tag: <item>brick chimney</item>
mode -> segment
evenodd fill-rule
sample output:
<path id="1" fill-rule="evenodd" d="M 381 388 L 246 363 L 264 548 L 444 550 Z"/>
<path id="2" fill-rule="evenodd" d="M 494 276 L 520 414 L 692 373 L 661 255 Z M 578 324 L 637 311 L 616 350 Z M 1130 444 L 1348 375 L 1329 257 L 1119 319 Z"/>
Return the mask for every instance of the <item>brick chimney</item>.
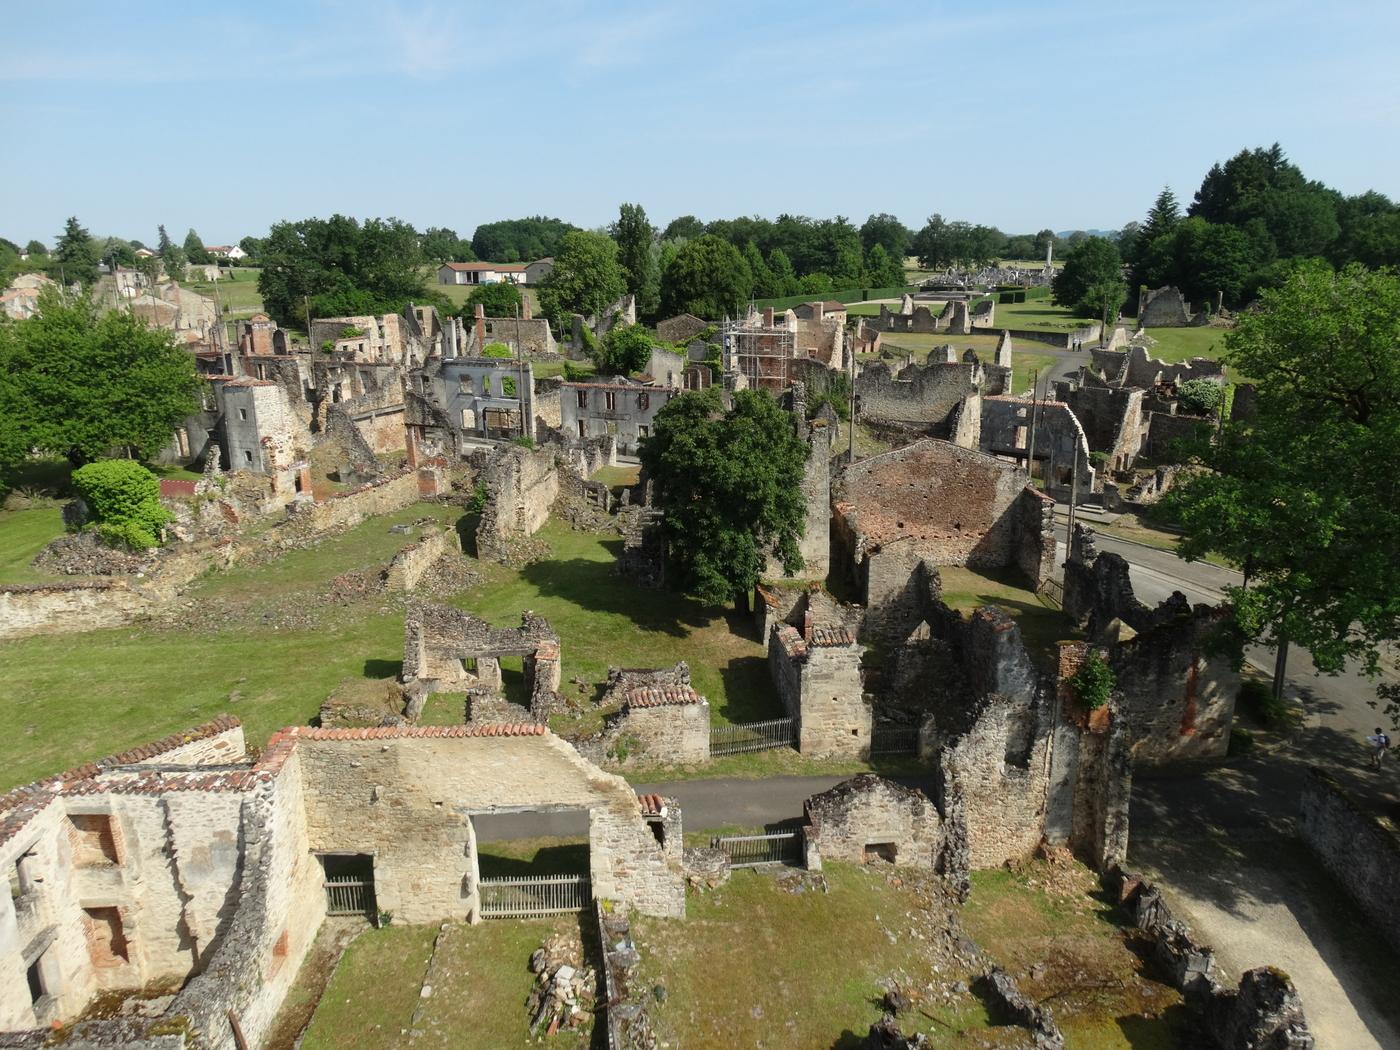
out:
<path id="1" fill-rule="evenodd" d="M 479 355 L 485 347 L 485 339 L 484 306 L 478 303 L 474 309 L 474 332 L 477 351 Z"/>
<path id="2" fill-rule="evenodd" d="M 803 614 L 803 637 L 806 642 L 810 644 L 812 640 L 813 632 L 813 616 L 809 607 Z"/>
<path id="3" fill-rule="evenodd" d="M 764 327 L 771 328 L 774 326 L 774 310 L 771 306 L 763 309 L 763 321 Z"/>

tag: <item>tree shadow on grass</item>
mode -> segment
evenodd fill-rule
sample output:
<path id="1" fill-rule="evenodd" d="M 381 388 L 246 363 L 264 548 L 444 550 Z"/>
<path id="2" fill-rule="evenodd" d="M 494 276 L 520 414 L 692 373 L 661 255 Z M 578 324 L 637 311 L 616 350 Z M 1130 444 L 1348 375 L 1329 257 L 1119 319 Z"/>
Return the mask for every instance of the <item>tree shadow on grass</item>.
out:
<path id="1" fill-rule="evenodd" d="M 766 658 L 758 656 L 733 658 L 720 672 L 726 699 L 719 711 L 728 722 L 755 722 L 784 717 L 786 712 L 770 680 Z"/>
<path id="2" fill-rule="evenodd" d="M 364 660 L 362 671 L 363 678 L 369 679 L 397 678 L 402 674 L 403 666 L 402 660 L 389 660 L 374 658 Z"/>
<path id="3" fill-rule="evenodd" d="M 639 630 L 686 637 L 692 629 L 707 627 L 718 611 L 706 609 L 702 604 L 673 592 L 643 588 L 613 573 L 611 563 L 582 559 L 533 562 L 521 569 L 521 577 L 544 595 L 562 600 L 589 611 L 626 616 Z"/>
<path id="4" fill-rule="evenodd" d="M 541 847 L 531 860 L 489 853 L 492 843 L 482 843 L 478 850 L 478 862 L 480 875 L 484 878 L 577 874 L 588 874 L 590 869 L 589 842 L 583 842 Z"/>

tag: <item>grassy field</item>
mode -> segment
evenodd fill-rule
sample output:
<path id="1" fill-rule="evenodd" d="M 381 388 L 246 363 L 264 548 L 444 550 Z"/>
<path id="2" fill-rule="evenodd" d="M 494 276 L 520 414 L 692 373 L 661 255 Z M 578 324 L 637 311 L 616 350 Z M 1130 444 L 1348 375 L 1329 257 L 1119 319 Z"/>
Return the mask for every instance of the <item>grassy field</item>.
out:
<path id="1" fill-rule="evenodd" d="M 257 288 L 257 281 L 262 269 L 253 267 L 237 267 L 227 271 L 230 275 L 217 281 L 217 298 L 221 306 L 225 308 L 224 319 L 229 320 L 249 317 L 263 310 L 263 304 Z M 216 294 L 216 282 L 196 281 L 184 282 L 184 286 L 213 300 Z"/>
<path id="2" fill-rule="evenodd" d="M 1153 328 L 1145 330 L 1157 343 L 1148 350 L 1152 356 L 1164 362 L 1183 362 L 1195 357 L 1204 357 L 1219 360 L 1225 352 L 1225 339 L 1228 329 L 1209 327 L 1196 328 Z"/>
<path id="3" fill-rule="evenodd" d="M 998 869 L 972 873 L 972 895 L 960 914 L 967 931 L 986 952 L 1016 978 L 1023 993 L 1050 1006 L 1069 1046 L 1094 1050 L 1173 1050 L 1182 1044 L 1186 1012 L 1179 992 L 1142 974 L 1142 960 L 1129 944 L 1136 932 L 1123 930 L 1115 923 L 1120 915 L 1099 897 L 1095 876 L 1081 865 L 1037 862 L 1016 870 Z"/>
<path id="4" fill-rule="evenodd" d="M 1082 317 L 1069 307 L 1055 306 L 1044 300 L 1015 304 L 997 304 L 995 310 L 996 328 L 1001 329 L 1018 329 L 1053 332 L 1061 332 L 1090 324 L 1095 319 Z"/>
<path id="5" fill-rule="evenodd" d="M 390 679 L 401 670 L 403 617 L 401 598 L 379 594 L 358 595 L 353 585 L 358 578 L 373 576 L 411 537 L 388 533 L 389 526 L 426 516 L 449 522 L 459 517 L 457 508 L 422 504 L 369 521 L 310 550 L 291 551 L 266 566 L 244 566 L 200 580 L 185 596 L 179 614 L 151 623 L 55 638 L 39 637 L 0 642 L 0 749 L 0 790 L 227 713 L 241 717 L 251 743 L 260 743 L 279 727 L 308 722 L 342 679 Z M 641 590 L 611 573 L 618 539 L 573 531 L 552 521 L 538 535 L 553 548 L 553 559 L 513 569 L 468 559 L 480 582 L 449 600 L 498 625 L 518 625 L 521 611 L 529 608 L 549 619 L 562 638 L 565 689 L 575 676 L 599 684 L 612 664 L 664 666 L 688 660 L 696 688 L 708 697 L 715 722 L 754 720 L 778 714 L 764 655 L 749 618 L 710 609 L 663 592 Z M 445 700 L 442 720 L 456 720 Z"/>
<path id="6" fill-rule="evenodd" d="M 392 927 L 364 932 L 347 948 L 301 1044 L 304 1050 L 330 1050 L 353 1046 L 360 1050 L 389 1050 L 409 1045 L 446 1050 L 507 1050 L 537 1045 L 529 1034 L 526 1001 L 534 981 L 527 964 L 530 954 L 555 932 L 579 934 L 580 919 L 574 915 L 551 919 L 494 921 L 475 926 L 452 924 L 439 933 L 439 927 Z M 547 1042 L 560 1050 L 579 1050 L 590 1045 L 588 1028 L 578 1031 L 562 1031 Z M 427 983 L 433 992 L 426 1000 L 420 996 L 420 986 Z"/>
<path id="7" fill-rule="evenodd" d="M 46 573 L 33 567 L 30 562 L 47 544 L 65 531 L 60 505 L 56 504 L 25 509 L 0 511 L 0 584 L 30 584 L 53 578 L 53 574 Z"/>
<path id="8" fill-rule="evenodd" d="M 741 870 L 723 888 L 689 901 L 685 921 L 635 918 L 632 929 L 643 959 L 637 983 L 666 988 L 665 1002 L 649 1006 L 661 1039 L 686 1048 L 783 1047 L 858 1047 L 870 1025 L 881 1018 L 879 980 L 899 974 L 909 986 L 964 979 L 967 975 L 945 969 L 934 978 L 928 938 L 910 935 L 929 921 L 926 903 L 906 884 L 897 886 L 880 870 L 830 863 L 823 868 L 830 892 L 790 893 L 779 888 L 772 874 Z M 975 997 L 961 996 L 961 1010 L 937 1009 L 938 1019 L 955 1030 L 985 1030 L 989 1019 Z"/>

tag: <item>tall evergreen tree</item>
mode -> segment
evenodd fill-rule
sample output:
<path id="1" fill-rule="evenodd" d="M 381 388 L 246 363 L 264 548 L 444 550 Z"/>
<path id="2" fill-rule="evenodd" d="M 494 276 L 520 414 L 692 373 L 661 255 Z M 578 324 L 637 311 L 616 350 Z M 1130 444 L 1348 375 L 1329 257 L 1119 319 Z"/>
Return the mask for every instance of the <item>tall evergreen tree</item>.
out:
<path id="1" fill-rule="evenodd" d="M 184 275 L 186 259 L 184 251 L 173 243 L 163 224 L 158 226 L 158 244 L 157 251 L 162 261 L 168 278 L 174 280 L 182 279 Z"/>
<path id="2" fill-rule="evenodd" d="M 202 265 L 211 262 L 211 257 L 201 239 L 195 230 L 191 227 L 188 231 L 183 244 L 185 254 L 189 262 Z"/>
<path id="3" fill-rule="evenodd" d="M 70 217 L 66 222 L 64 231 L 58 241 L 55 253 L 55 261 L 59 267 L 61 279 L 69 283 L 77 281 L 86 285 L 94 283 L 98 277 L 98 252 L 88 231 L 81 225 L 76 217 Z"/>
<path id="4" fill-rule="evenodd" d="M 642 204 L 623 203 L 620 207 L 618 219 L 610 231 L 618 246 L 618 261 L 625 272 L 627 289 L 636 297 L 637 312 L 644 320 L 653 318 L 659 306 L 659 288 L 660 278 L 654 244 L 656 231 L 649 221 Z"/>

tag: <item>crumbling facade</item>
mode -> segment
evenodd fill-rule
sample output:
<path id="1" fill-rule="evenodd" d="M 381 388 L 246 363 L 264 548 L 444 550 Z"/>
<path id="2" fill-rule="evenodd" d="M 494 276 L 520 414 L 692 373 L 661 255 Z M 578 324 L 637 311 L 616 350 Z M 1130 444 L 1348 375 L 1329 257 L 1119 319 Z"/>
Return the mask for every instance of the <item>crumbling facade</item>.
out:
<path id="1" fill-rule="evenodd" d="M 899 611 L 921 566 L 947 565 L 986 568 L 1016 566 L 1036 588 L 1051 574 L 1054 556 L 1053 502 L 1038 492 L 1021 469 L 981 452 L 964 449 L 945 441 L 927 439 L 851 464 L 834 484 L 835 530 L 868 612 L 868 624 L 879 634 L 883 620 L 904 621 Z"/>
<path id="2" fill-rule="evenodd" d="M 1077 524 L 1064 570 L 1065 613 L 1084 626 L 1088 637 L 1104 647 L 1106 658 L 1114 673 L 1135 760 L 1140 765 L 1159 765 L 1183 760 L 1222 757 L 1226 754 L 1240 680 L 1236 665 L 1238 644 L 1231 627 L 1229 607 L 1191 606 L 1179 591 L 1152 610 L 1134 596 L 1126 561 L 1114 553 L 1098 553 L 1091 530 Z"/>
<path id="3" fill-rule="evenodd" d="M 609 436 L 615 438 L 618 454 L 636 456 L 642 442 L 651 434 L 656 414 L 678 393 L 680 389 L 641 383 L 620 377 L 613 377 L 607 381 L 563 383 L 560 390 L 561 429 L 566 438 L 580 440 Z"/>
<path id="4" fill-rule="evenodd" d="M 865 696 L 861 664 L 864 649 L 845 626 L 815 624 L 811 612 L 803 608 L 801 629 L 783 621 L 773 625 L 768 636 L 769 667 L 778 695 L 794 725 L 799 753 L 816 757 L 865 756 L 869 754 L 872 725 L 871 705 Z"/>
<path id="5" fill-rule="evenodd" d="M 0 1028 L 37 1047 L 51 1025 L 72 1023 L 100 991 L 125 992 L 166 983 L 180 988 L 159 1016 L 82 1022 L 64 1034 L 70 1045 L 236 1048 L 262 1045 L 325 915 L 340 900 L 324 885 L 349 864 L 358 872 L 356 898 L 368 914 L 392 912 L 398 921 L 439 922 L 477 918 L 481 889 L 473 818 L 506 811 L 573 810 L 588 814 L 592 892 L 649 915 L 684 915 L 680 810 L 671 802 L 652 815 L 623 779 L 604 773 L 539 725 L 284 730 L 274 735 L 257 762 L 248 762 L 237 720 L 225 719 L 0 795 L 0 868 L 10 872 L 11 894 L 0 896 Z"/>
<path id="6" fill-rule="evenodd" d="M 1009 457 L 1024 465 L 1033 464 L 1050 494 L 1067 493 L 1073 484 L 1080 498 L 1095 490 L 1096 471 L 1090 460 L 1090 448 L 1083 429 L 1074 413 L 1064 403 L 1005 396 L 980 397 L 978 408 L 978 448 L 998 457 Z"/>
<path id="7" fill-rule="evenodd" d="M 861 366 L 854 383 L 859 417 L 873 424 L 902 429 L 914 434 L 953 439 L 959 415 L 970 397 L 1010 393 L 1011 368 L 997 364 L 984 365 L 972 350 L 959 358 L 949 346 L 942 360 L 934 350 L 926 364 L 907 363 L 895 369 L 881 359 Z M 977 430 L 972 429 L 972 444 L 977 442 Z"/>
<path id="8" fill-rule="evenodd" d="M 508 445 L 493 449 L 478 482 L 484 489 L 486 500 L 476 532 L 477 556 L 484 559 L 504 560 L 510 556 L 513 546 L 537 532 L 547 520 L 551 508 L 559 494 L 559 470 L 556 453 L 552 447 L 530 448 Z"/>
<path id="9" fill-rule="evenodd" d="M 823 860 L 868 863 L 878 861 L 948 874 L 955 880 L 966 877 L 966 870 L 957 871 L 959 856 L 945 832 L 943 820 L 932 800 L 919 791 L 871 774 L 863 774 L 805 800 L 803 837 L 806 868 L 820 871 Z"/>

